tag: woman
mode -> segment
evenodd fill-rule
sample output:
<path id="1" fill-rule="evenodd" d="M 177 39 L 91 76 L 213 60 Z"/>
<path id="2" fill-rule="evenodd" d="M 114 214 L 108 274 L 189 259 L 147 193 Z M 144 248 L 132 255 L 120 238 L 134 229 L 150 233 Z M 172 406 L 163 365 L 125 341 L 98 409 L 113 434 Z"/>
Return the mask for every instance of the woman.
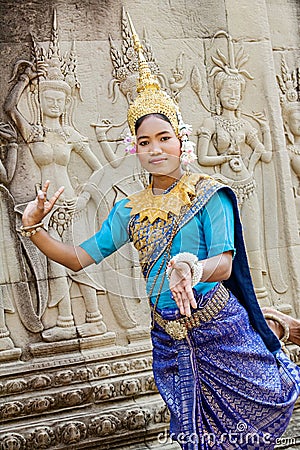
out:
<path id="1" fill-rule="evenodd" d="M 143 167 L 151 174 L 152 182 L 148 188 L 116 203 L 100 231 L 79 246 L 74 247 L 55 240 L 37 225 L 51 209 L 64 190 L 59 189 L 50 200 L 46 199 L 49 182 L 45 184 L 35 200 L 28 205 L 23 216 L 24 229 L 35 244 L 50 258 L 76 271 L 93 263 L 97 263 L 131 240 L 137 249 L 143 274 L 146 280 L 152 318 L 153 368 L 157 386 L 171 413 L 171 435 L 185 450 L 213 448 L 218 449 L 233 448 L 248 449 L 252 442 L 254 448 L 272 449 L 276 438 L 282 434 L 287 426 L 300 390 L 298 369 L 281 352 L 279 341 L 267 325 L 256 300 L 247 263 L 235 197 L 232 191 L 208 176 L 184 173 L 180 163 L 193 159 L 187 135 L 188 127 L 183 124 L 176 105 L 160 88 L 140 53 L 140 78 L 137 89 L 139 94 L 128 110 L 128 123 L 136 141 L 136 153 Z M 223 284 L 223 279 L 237 293 L 243 306 Z"/>

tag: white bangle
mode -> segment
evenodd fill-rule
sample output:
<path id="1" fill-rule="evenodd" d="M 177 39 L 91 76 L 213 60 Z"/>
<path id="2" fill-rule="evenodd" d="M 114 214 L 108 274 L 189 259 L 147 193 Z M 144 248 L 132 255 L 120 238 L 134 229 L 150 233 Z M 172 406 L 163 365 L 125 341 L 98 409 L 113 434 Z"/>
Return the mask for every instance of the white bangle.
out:
<path id="1" fill-rule="evenodd" d="M 183 252 L 178 254 L 173 257 L 167 265 L 166 272 L 167 278 L 169 279 L 171 275 L 171 273 L 173 269 L 170 263 L 172 262 L 175 263 L 182 262 L 186 263 L 190 266 L 192 278 L 192 286 L 194 286 L 201 281 L 203 274 L 203 272 L 204 266 L 202 262 L 198 260 L 197 256 L 191 253 L 187 252 Z"/>
<path id="2" fill-rule="evenodd" d="M 42 222 L 39 223 L 34 225 L 26 226 L 24 226 L 22 225 L 19 230 L 18 228 L 17 231 L 24 237 L 30 237 L 34 235 L 39 231 L 43 229 L 44 229 L 44 223 Z"/>

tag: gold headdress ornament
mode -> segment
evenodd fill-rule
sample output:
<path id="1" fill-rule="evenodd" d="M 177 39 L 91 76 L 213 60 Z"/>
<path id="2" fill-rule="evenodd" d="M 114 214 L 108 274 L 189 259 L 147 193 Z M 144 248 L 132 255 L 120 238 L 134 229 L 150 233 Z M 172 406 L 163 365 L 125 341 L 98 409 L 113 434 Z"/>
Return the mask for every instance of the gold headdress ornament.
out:
<path id="1" fill-rule="evenodd" d="M 162 90 L 156 76 L 152 74 L 148 64 L 143 54 L 143 49 L 128 13 L 127 12 L 128 19 L 131 29 L 135 50 L 138 54 L 139 76 L 137 84 L 137 96 L 133 103 L 129 106 L 127 118 L 132 135 L 135 135 L 135 122 L 141 117 L 148 114 L 155 113 L 164 114 L 170 121 L 176 135 L 179 135 L 179 126 L 178 107 L 170 96 L 166 92 Z"/>
<path id="2" fill-rule="evenodd" d="M 109 84 L 109 96 L 113 98 L 112 103 L 115 103 L 118 98 L 119 91 L 125 96 L 129 104 L 133 102 L 137 94 L 136 89 L 136 85 L 138 77 L 138 56 L 134 48 L 134 44 L 126 12 L 123 6 L 122 10 L 121 27 L 122 42 L 121 43 L 121 52 L 109 34 L 110 53 L 113 69 L 112 73 L 113 77 Z M 147 38 L 145 29 L 144 28 L 142 44 L 144 56 L 152 73 L 154 73 L 162 86 L 166 86 L 166 80 L 164 75 L 160 73 L 160 69 L 157 63 L 151 46 Z"/>
<path id="3" fill-rule="evenodd" d="M 138 56 L 138 60 L 139 78 L 137 84 L 137 96 L 133 102 L 129 107 L 127 117 L 128 122 L 131 133 L 125 137 L 124 142 L 127 146 L 125 151 L 132 154 L 136 152 L 135 131 L 135 125 L 137 120 L 145 115 L 158 113 L 166 116 L 169 120 L 175 133 L 181 141 L 181 155 L 180 159 L 182 164 L 186 166 L 191 162 L 195 161 L 196 157 L 194 150 L 195 144 L 190 141 L 188 137 L 192 130 L 190 125 L 183 123 L 180 111 L 177 104 L 174 101 L 166 92 L 162 90 L 157 78 L 151 71 L 143 53 L 143 48 L 140 42 L 137 34 L 134 28 L 130 17 L 127 12 L 128 20 L 132 34 L 135 50 Z"/>

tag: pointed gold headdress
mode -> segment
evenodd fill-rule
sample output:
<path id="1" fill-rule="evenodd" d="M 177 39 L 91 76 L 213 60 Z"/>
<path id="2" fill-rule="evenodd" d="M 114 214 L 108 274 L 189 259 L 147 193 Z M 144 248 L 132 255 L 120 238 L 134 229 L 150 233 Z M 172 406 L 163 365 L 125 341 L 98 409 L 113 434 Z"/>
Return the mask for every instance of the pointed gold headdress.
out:
<path id="1" fill-rule="evenodd" d="M 146 115 L 156 113 L 165 115 L 169 120 L 176 135 L 181 141 L 181 155 L 180 159 L 182 164 L 186 166 L 196 160 L 196 156 L 194 149 L 195 144 L 189 140 L 189 136 L 192 130 L 191 126 L 183 122 L 179 108 L 173 99 L 164 91 L 161 88 L 157 78 L 151 71 L 147 62 L 143 54 L 143 48 L 140 42 L 129 15 L 127 13 L 129 25 L 130 25 L 135 48 L 138 56 L 139 76 L 137 84 L 137 96 L 134 101 L 130 104 L 127 115 L 127 118 L 131 134 L 127 135 L 123 142 L 127 145 L 125 152 L 132 154 L 136 152 L 135 124 L 138 119 Z"/>
<path id="2" fill-rule="evenodd" d="M 170 96 L 166 92 L 162 90 L 156 76 L 152 74 L 147 62 L 144 57 L 142 47 L 129 15 L 127 14 L 133 37 L 135 49 L 138 55 L 139 73 L 139 78 L 137 84 L 137 91 L 138 95 L 134 101 L 129 107 L 127 116 L 129 125 L 132 135 L 135 135 L 135 124 L 138 119 L 144 115 L 156 113 L 164 114 L 170 121 L 176 135 L 179 135 L 179 126 L 178 107 Z"/>

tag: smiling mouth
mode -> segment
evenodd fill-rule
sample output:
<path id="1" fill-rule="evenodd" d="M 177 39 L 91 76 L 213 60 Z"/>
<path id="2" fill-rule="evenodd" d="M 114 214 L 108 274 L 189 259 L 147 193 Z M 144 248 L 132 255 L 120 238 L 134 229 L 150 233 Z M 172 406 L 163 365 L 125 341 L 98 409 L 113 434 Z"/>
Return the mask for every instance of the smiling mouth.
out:
<path id="1" fill-rule="evenodd" d="M 167 160 L 167 158 L 163 157 L 159 157 L 161 158 L 153 158 L 149 160 L 149 163 L 152 164 L 158 164 L 163 162 Z"/>

